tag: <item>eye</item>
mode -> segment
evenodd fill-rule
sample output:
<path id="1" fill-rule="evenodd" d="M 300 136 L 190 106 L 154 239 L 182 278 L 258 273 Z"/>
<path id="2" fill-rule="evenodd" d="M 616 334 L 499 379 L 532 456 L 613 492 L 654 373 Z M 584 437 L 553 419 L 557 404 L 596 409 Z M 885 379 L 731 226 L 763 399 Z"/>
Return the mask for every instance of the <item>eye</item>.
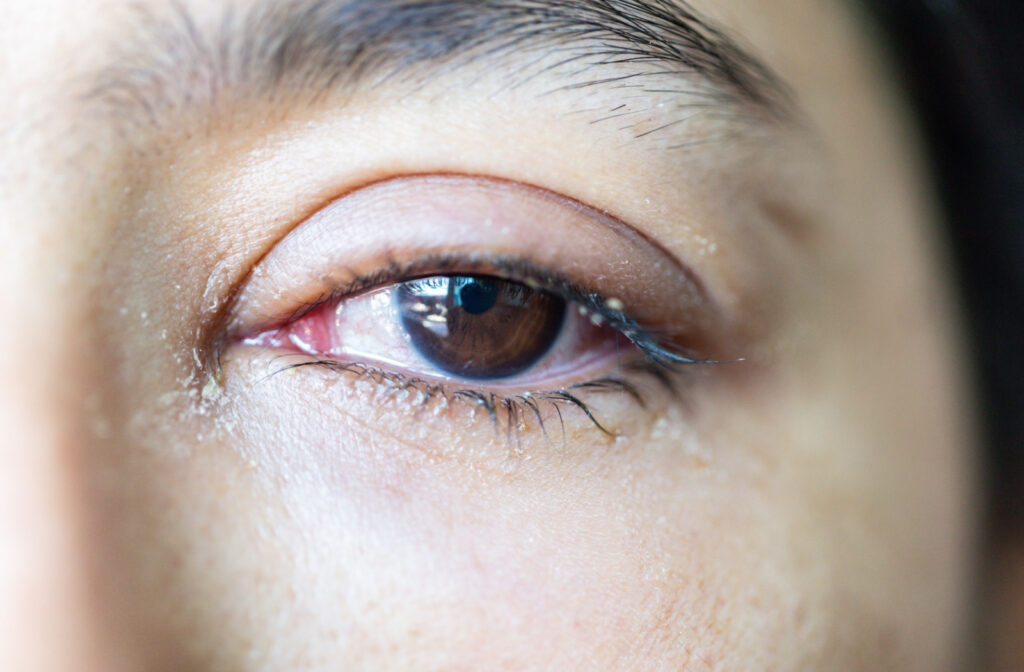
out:
<path id="1" fill-rule="evenodd" d="M 382 367 L 419 377 L 452 382 L 484 382 L 496 386 L 536 386 L 553 379 L 577 379 L 608 360 L 628 358 L 637 351 L 622 333 L 604 324 L 606 318 L 550 290 L 510 279 L 483 275 L 434 275 L 390 284 L 382 288 L 328 302 L 282 327 L 246 340 L 250 344 L 287 348 L 313 356 Z"/>
<path id="2" fill-rule="evenodd" d="M 492 419 L 504 408 L 510 428 L 524 415 L 535 416 L 542 429 L 547 406 L 573 407 L 604 431 L 583 395 L 621 391 L 639 402 L 647 389 L 676 389 L 674 376 L 686 376 L 692 365 L 736 358 L 733 325 L 711 291 L 691 269 L 638 231 L 607 214 L 536 187 L 482 178 L 449 176 L 396 178 L 352 192 L 325 206 L 275 244 L 253 270 L 235 299 L 223 353 L 267 365 L 265 381 L 281 371 L 317 369 L 353 382 L 352 393 L 376 395 L 376 390 L 404 392 L 394 398 L 466 402 L 451 407 L 485 408 Z"/>

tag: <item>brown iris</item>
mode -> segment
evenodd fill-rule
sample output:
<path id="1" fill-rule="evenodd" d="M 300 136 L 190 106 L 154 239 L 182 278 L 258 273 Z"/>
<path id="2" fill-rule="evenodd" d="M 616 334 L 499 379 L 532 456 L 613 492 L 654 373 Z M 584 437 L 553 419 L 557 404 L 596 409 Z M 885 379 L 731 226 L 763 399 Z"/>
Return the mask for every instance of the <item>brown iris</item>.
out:
<path id="1" fill-rule="evenodd" d="M 469 379 L 500 379 L 520 374 L 538 361 L 549 350 L 561 331 L 567 307 L 563 299 L 546 292 L 534 290 L 520 283 L 495 278 L 468 276 L 437 276 L 400 284 L 395 295 L 403 325 L 418 352 L 427 360 L 445 372 Z"/>

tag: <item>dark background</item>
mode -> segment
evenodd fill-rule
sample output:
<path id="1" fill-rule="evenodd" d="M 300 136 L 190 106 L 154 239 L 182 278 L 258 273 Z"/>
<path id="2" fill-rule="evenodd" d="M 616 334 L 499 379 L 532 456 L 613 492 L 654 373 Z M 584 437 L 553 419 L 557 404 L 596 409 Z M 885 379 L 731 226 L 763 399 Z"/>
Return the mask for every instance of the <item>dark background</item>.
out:
<path id="1" fill-rule="evenodd" d="M 985 458 L 991 532 L 1002 539 L 1008 534 L 1024 540 L 1024 0 L 865 0 L 899 62 L 899 75 L 910 93 L 928 139 L 939 192 L 946 210 L 949 238 L 957 266 L 960 297 L 966 311 L 980 396 L 987 451 Z"/>

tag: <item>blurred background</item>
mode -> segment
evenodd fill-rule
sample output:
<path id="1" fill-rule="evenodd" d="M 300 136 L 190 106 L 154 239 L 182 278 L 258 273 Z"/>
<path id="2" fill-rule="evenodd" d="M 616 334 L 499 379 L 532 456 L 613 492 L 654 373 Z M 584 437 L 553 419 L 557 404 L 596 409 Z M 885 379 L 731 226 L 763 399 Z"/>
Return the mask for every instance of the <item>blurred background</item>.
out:
<path id="1" fill-rule="evenodd" d="M 978 534 L 988 541 L 990 554 L 982 575 L 979 623 L 984 648 L 992 653 L 988 669 L 1009 672 L 1024 671 L 1024 3 L 1020 0 L 866 0 L 900 65 L 899 75 L 912 98 L 929 142 L 936 179 L 947 215 L 948 241 L 957 266 L 957 280 L 966 314 L 979 391 L 985 443 L 987 527 Z M 1007 603 L 1005 595 L 1017 595 L 1016 602 Z M 1005 599 L 989 601 L 997 593 Z"/>

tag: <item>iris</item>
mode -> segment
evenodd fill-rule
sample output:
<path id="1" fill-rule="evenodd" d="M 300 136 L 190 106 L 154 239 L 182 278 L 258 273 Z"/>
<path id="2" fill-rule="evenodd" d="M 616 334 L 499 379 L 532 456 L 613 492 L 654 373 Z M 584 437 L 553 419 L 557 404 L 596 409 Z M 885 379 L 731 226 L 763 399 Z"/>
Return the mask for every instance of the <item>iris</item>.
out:
<path id="1" fill-rule="evenodd" d="M 419 354 L 442 371 L 463 378 L 481 380 L 509 378 L 525 372 L 548 352 L 560 334 L 566 317 L 567 302 L 559 297 L 515 282 L 496 278 L 472 276 L 435 276 L 400 284 L 395 294 L 402 325 Z"/>

